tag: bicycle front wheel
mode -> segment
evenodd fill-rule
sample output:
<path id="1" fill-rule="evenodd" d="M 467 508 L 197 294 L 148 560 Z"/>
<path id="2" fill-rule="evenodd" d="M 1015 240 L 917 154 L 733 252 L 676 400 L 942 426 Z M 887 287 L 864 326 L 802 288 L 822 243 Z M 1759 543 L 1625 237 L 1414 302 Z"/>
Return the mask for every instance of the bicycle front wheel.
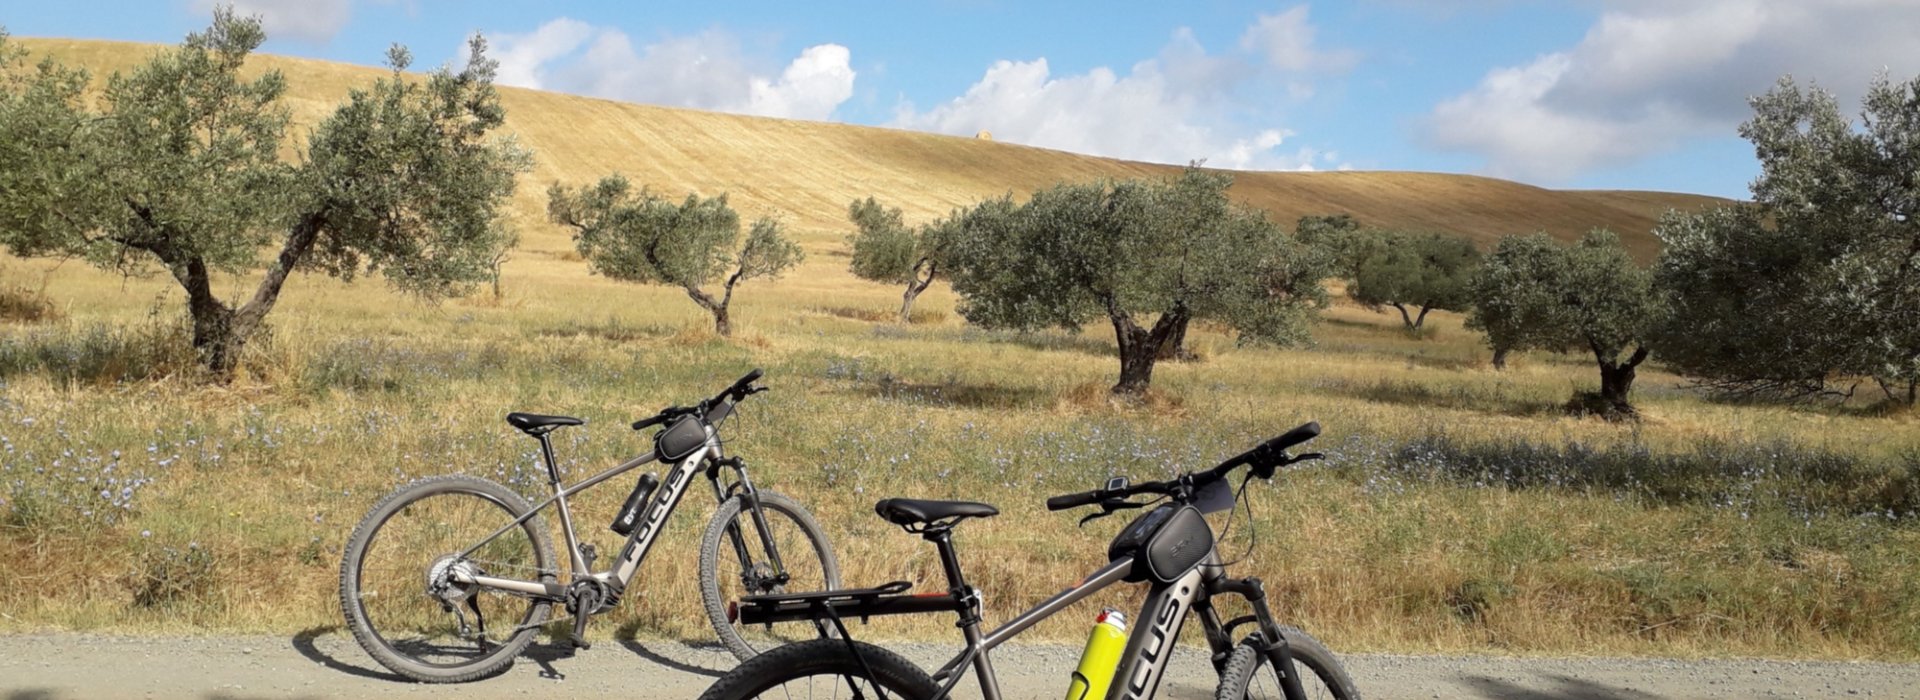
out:
<path id="1" fill-rule="evenodd" d="M 700 696 L 699 700 L 748 700 L 758 698 L 887 698 L 891 700 L 929 700 L 939 694 L 939 686 L 922 670 L 893 652 L 869 644 L 836 639 L 817 639 L 776 647 L 746 661 L 721 677 Z"/>
<path id="2" fill-rule="evenodd" d="M 419 480 L 388 495 L 359 524 L 345 549 L 340 578 L 340 601 L 347 624 L 357 641 L 380 665 L 408 678 L 425 682 L 462 682 L 487 677 L 507 667 L 531 641 L 551 604 L 521 593 L 485 588 L 460 580 L 477 575 L 542 582 L 555 580 L 547 533 L 536 517 L 508 527 L 532 508 L 519 495 L 494 482 L 468 476 L 444 476 Z"/>
<path id="3" fill-rule="evenodd" d="M 1309 635 L 1294 628 L 1282 627 L 1297 675 L 1308 699 L 1357 700 L 1360 696 L 1344 668 L 1330 650 Z M 1249 638 L 1235 648 L 1222 671 L 1215 700 L 1281 700 L 1285 697 L 1279 675 L 1258 640 Z"/>
<path id="4" fill-rule="evenodd" d="M 791 499 L 772 491 L 756 491 L 765 525 L 763 530 L 743 496 L 734 496 L 721 505 L 706 530 L 700 552 L 700 583 L 704 606 L 720 641 L 741 661 L 753 658 L 761 651 L 787 643 L 819 638 L 827 632 L 820 622 L 804 621 L 749 626 L 737 623 L 730 613 L 730 604 L 745 596 L 773 593 L 831 590 L 841 587 L 837 562 L 821 526 L 807 511 Z"/>

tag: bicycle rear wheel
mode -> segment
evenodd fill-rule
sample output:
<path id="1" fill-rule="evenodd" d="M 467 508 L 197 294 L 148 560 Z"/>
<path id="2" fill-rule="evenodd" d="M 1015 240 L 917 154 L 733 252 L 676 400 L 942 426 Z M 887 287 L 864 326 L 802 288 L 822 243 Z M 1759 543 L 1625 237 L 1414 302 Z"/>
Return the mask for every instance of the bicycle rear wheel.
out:
<path id="1" fill-rule="evenodd" d="M 817 639 L 773 648 L 746 661 L 721 677 L 701 695 L 699 700 L 748 700 L 758 698 L 877 698 L 883 695 L 890 700 L 929 700 L 939 694 L 939 686 L 922 670 L 893 652 L 863 642 L 851 642 L 860 651 L 857 659 L 847 641 L 839 639 Z"/>
<path id="2" fill-rule="evenodd" d="M 359 523 L 344 552 L 339 591 L 342 610 L 355 639 L 379 664 L 407 678 L 427 682 L 461 682 L 489 676 L 507 667 L 531 641 L 551 604 L 520 594 L 463 584 L 453 579 L 459 573 L 536 581 L 555 580 L 549 542 L 544 526 L 535 517 L 512 527 L 464 557 L 459 555 L 532 509 L 522 498 L 505 487 L 485 479 L 463 476 L 444 476 L 419 480 L 388 495 Z"/>
<path id="3" fill-rule="evenodd" d="M 1308 700 L 1358 700 L 1359 694 L 1348 674 L 1335 656 L 1322 644 L 1302 631 L 1288 627 L 1282 627 L 1297 675 Z M 1248 638 L 1235 648 L 1222 671 L 1215 700 L 1281 700 L 1285 698 L 1280 679 L 1268 655 L 1261 651 L 1262 644 L 1256 638 Z"/>
<path id="4" fill-rule="evenodd" d="M 837 562 L 823 529 L 803 507 L 785 496 L 762 489 L 756 492 L 768 530 L 764 533 L 780 554 L 779 567 L 774 566 L 753 513 L 740 495 L 729 499 L 719 507 L 704 535 L 700 555 L 700 583 L 704 606 L 720 641 L 741 661 L 750 659 L 763 650 L 784 644 L 823 637 L 824 629 L 818 622 L 806 621 L 747 626 L 733 621 L 729 605 L 745 596 L 773 593 L 831 590 L 841 587 Z"/>

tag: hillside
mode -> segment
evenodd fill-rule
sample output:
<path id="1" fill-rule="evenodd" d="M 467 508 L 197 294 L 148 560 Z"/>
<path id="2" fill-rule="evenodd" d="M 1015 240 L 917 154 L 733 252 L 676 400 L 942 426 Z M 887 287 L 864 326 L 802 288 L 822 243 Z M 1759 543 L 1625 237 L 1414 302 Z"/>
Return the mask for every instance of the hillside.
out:
<path id="1" fill-rule="evenodd" d="M 870 194 L 905 209 L 911 222 L 943 214 L 952 208 L 1010 190 L 1022 194 L 1057 181 L 1172 173 L 1176 167 L 1095 157 L 999 142 L 844 124 L 771 119 L 634 104 L 508 87 L 502 91 L 512 132 L 536 153 L 537 163 L 517 195 L 514 214 L 528 249 L 559 250 L 568 247 L 563 233 L 544 222 L 544 190 L 550 182 L 584 182 L 616 170 L 661 191 L 729 192 L 735 205 L 750 214 L 779 213 L 819 252 L 838 247 L 847 202 Z M 1504 234 L 1541 230 L 1570 238 L 1596 226 L 1620 231 L 1638 256 L 1649 259 L 1657 245 L 1647 234 L 1660 215 L 1671 208 L 1693 209 L 1725 200 L 1697 195 L 1623 191 L 1558 191 L 1485 177 L 1411 172 L 1251 172 L 1238 174 L 1234 196 L 1288 223 L 1305 214 L 1349 212 L 1368 224 L 1456 233 L 1486 243 Z M 308 124 L 327 114 L 351 87 L 367 84 L 383 72 L 378 68 L 265 55 L 253 59 L 253 70 L 280 69 L 290 82 L 290 103 L 298 120 Z M 30 52 L 89 67 L 98 77 L 136 65 L 162 46 L 89 40 L 27 39 L 20 41 Z"/>

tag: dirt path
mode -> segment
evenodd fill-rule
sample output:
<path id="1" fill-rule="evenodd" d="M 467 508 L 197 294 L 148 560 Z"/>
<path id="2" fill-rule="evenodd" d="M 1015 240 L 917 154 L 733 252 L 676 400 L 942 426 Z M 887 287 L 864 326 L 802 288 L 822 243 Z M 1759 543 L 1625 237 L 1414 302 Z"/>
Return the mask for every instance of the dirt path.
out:
<path id="1" fill-rule="evenodd" d="M 398 682 L 374 664 L 349 638 L 334 630 L 315 630 L 292 637 L 118 637 L 83 635 L 0 636 L 0 690 L 5 700 L 164 698 L 235 700 L 293 698 L 448 697 L 449 687 Z M 1443 698 L 1538 700 L 1651 700 L 1657 698 L 1767 698 L 1920 697 L 1920 665 L 1763 661 L 1693 661 L 1622 659 L 1537 659 L 1356 655 L 1344 659 L 1368 699 Z M 500 677 L 458 687 L 458 697 L 473 699 L 551 697 L 692 699 L 733 662 L 723 651 L 671 642 L 605 641 L 571 659 L 550 647 L 538 646 Z M 1079 649 L 1064 645 L 1009 646 L 995 653 L 1003 688 L 1010 700 L 1059 698 Z M 1203 657 L 1194 652 L 1177 658 L 1160 697 L 1197 700 L 1212 697 L 1212 682 Z M 950 653 L 931 644 L 901 649 L 924 666 L 935 666 Z M 970 679 L 961 685 L 962 698 L 979 697 Z"/>

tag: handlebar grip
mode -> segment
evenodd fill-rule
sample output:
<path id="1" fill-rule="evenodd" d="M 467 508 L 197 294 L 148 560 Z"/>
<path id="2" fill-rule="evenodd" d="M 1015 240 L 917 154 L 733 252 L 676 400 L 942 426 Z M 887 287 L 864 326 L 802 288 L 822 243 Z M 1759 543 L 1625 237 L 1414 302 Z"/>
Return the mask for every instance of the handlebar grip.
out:
<path id="1" fill-rule="evenodd" d="M 1322 427 L 1316 422 L 1308 422 L 1223 462 L 1214 471 L 1223 474 L 1227 470 L 1243 465 L 1252 465 L 1265 468 L 1261 461 L 1274 459 L 1283 454 L 1286 449 L 1308 441 L 1319 435 Z"/>
<path id="2" fill-rule="evenodd" d="M 761 368 L 756 368 L 747 374 L 734 383 L 732 389 L 736 391 L 746 389 L 755 381 L 761 378 L 765 374 Z"/>
<path id="3" fill-rule="evenodd" d="M 1050 497 L 1046 502 L 1047 510 L 1054 511 L 1069 509 L 1099 502 L 1103 492 L 1096 490 Z"/>
<path id="4" fill-rule="evenodd" d="M 1284 450 L 1308 441 L 1318 436 L 1321 432 L 1321 425 L 1316 421 L 1311 421 L 1295 428 L 1282 435 L 1263 444 L 1262 448 L 1274 450 Z"/>
<path id="5" fill-rule="evenodd" d="M 663 423 L 668 419 L 668 413 L 663 413 L 635 422 L 631 426 L 633 430 L 638 431 L 656 425 Z"/>

